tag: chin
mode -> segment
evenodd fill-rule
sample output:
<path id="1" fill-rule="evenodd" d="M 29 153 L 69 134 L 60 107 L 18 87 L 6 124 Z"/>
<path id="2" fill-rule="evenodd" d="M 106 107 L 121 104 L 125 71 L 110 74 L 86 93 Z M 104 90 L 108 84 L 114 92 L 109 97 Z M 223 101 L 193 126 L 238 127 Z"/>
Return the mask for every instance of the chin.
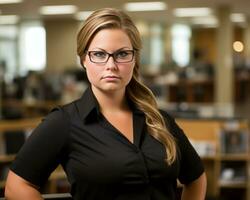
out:
<path id="1" fill-rule="evenodd" d="M 119 91 L 123 89 L 125 90 L 125 87 L 123 87 L 116 85 L 110 85 L 108 86 L 104 87 L 106 86 L 102 87 L 101 86 L 101 90 L 108 92 L 114 92 Z"/>

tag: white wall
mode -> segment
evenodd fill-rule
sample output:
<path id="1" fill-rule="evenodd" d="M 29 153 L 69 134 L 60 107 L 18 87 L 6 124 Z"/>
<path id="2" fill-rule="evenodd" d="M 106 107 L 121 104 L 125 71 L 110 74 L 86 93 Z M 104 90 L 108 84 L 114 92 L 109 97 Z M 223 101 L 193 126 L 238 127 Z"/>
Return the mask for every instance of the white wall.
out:
<path id="1" fill-rule="evenodd" d="M 77 65 L 76 39 L 76 37 L 78 29 L 78 22 L 72 19 L 72 20 L 68 19 L 66 20 L 60 19 L 56 19 L 58 20 L 48 20 L 44 22 L 44 24 L 46 31 L 46 38 L 47 60 L 47 65 L 46 70 L 49 71 L 62 71 L 68 68 L 73 67 Z"/>

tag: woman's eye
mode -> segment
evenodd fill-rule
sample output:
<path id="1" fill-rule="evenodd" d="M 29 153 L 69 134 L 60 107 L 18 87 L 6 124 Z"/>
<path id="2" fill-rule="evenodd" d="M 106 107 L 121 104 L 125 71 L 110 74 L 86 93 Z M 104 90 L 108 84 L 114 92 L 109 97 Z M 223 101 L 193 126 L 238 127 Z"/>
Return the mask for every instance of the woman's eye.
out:
<path id="1" fill-rule="evenodd" d="M 94 54 L 92 54 L 96 57 L 100 57 L 101 58 L 106 57 L 106 53 L 104 52 L 100 52 L 102 51 L 98 52 L 94 52 Z"/>
<path id="2" fill-rule="evenodd" d="M 117 53 L 117 57 L 122 57 L 120 58 L 125 57 L 126 57 L 130 54 L 126 51 L 121 51 Z"/>

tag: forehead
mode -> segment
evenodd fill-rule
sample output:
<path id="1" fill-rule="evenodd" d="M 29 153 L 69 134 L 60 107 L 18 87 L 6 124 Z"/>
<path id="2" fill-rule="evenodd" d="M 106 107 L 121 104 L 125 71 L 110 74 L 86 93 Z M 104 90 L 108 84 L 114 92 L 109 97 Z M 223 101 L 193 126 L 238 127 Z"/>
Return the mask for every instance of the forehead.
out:
<path id="1" fill-rule="evenodd" d="M 93 37 L 93 38 L 90 44 L 89 49 L 96 48 L 98 48 L 106 50 L 115 50 L 121 48 L 132 48 L 131 40 L 130 39 L 127 33 L 121 29 L 104 29 L 100 31 Z"/>

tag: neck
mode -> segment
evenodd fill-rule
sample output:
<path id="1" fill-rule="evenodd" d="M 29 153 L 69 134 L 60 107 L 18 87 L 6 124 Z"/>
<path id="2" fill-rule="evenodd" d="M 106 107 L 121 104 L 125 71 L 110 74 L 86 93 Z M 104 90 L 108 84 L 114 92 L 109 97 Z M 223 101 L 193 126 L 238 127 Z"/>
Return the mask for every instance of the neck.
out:
<path id="1" fill-rule="evenodd" d="M 93 87 L 92 86 L 92 90 L 100 106 L 100 108 L 103 113 L 110 112 L 116 112 L 124 110 L 128 110 L 128 107 L 127 102 L 125 96 L 125 90 L 115 91 L 116 92 L 111 91 L 111 92 L 102 91 Z"/>

